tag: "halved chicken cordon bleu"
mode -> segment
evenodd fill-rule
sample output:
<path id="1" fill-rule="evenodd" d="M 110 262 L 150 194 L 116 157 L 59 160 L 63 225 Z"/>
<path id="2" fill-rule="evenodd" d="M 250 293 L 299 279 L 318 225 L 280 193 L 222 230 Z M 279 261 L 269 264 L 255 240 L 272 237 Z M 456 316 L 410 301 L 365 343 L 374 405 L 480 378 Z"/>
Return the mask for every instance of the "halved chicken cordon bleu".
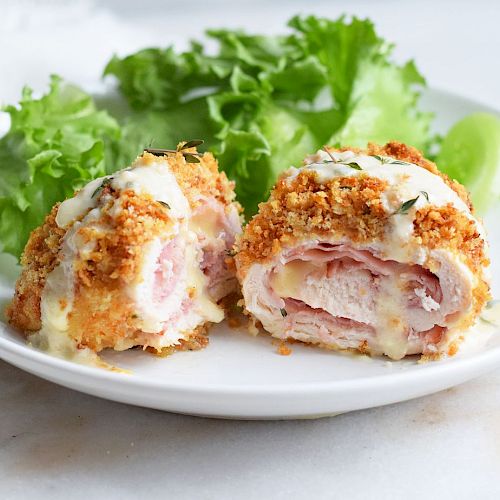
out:
<path id="1" fill-rule="evenodd" d="M 30 341 L 54 353 L 69 357 L 109 348 L 120 350 L 141 346 L 163 353 L 178 349 L 197 349 L 207 344 L 206 332 L 208 324 L 220 322 L 225 316 L 219 301 L 234 291 L 237 285 L 231 253 L 236 234 L 241 233 L 240 208 L 234 201 L 234 186 L 219 169 L 211 153 L 199 154 L 193 148 L 158 156 L 145 152 L 131 167 L 91 182 L 69 199 L 55 206 L 42 225 L 32 233 L 22 258 L 23 271 L 17 283 L 14 298 L 7 311 L 11 324 L 30 335 Z"/>
<path id="2" fill-rule="evenodd" d="M 263 328 L 279 339 L 293 339 L 337 350 L 355 350 L 373 355 L 385 355 L 396 360 L 412 354 L 422 354 L 428 359 L 455 354 L 468 327 L 472 325 L 489 297 L 487 244 L 482 224 L 476 217 L 465 189 L 439 172 L 435 165 L 411 147 L 393 142 L 383 146 L 369 145 L 366 150 L 324 148 L 306 159 L 303 168 L 291 168 L 280 177 L 267 202 L 261 204 L 259 212 L 250 222 L 238 242 L 237 267 L 247 311 L 263 324 Z"/>

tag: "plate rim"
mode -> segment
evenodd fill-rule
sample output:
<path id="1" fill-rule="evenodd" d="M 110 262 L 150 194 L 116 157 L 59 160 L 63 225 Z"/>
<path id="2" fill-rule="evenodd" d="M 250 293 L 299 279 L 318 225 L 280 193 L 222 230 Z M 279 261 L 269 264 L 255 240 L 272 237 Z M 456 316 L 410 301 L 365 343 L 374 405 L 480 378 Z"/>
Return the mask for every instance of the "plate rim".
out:
<path id="1" fill-rule="evenodd" d="M 60 358 L 38 350 L 27 344 L 22 344 L 5 337 L 5 331 L 14 330 L 2 321 L 0 325 L 0 358 L 8 362 L 3 353 L 5 352 L 35 363 L 39 366 L 55 369 L 62 373 L 70 373 L 77 376 L 89 377 L 118 385 L 133 386 L 137 388 L 150 388 L 171 391 L 214 393 L 228 395 L 239 394 L 256 395 L 260 394 L 273 395 L 293 395 L 306 391 L 310 394 L 317 394 L 344 391 L 350 392 L 362 389 L 387 388 L 403 384 L 408 380 L 434 378 L 443 373 L 465 372 L 476 365 L 491 367 L 496 364 L 500 365 L 500 345 L 467 356 L 422 364 L 420 368 L 399 371 L 347 379 L 310 382 L 298 382 L 291 384 L 270 384 L 266 385 L 254 384 L 237 385 L 204 383 L 177 383 L 166 380 L 155 380 L 139 375 L 116 372 L 97 367 L 88 366 Z M 332 352 L 333 356 L 343 354 Z M 399 363 L 386 359 L 390 363 Z M 492 335 L 500 334 L 499 330 Z"/>

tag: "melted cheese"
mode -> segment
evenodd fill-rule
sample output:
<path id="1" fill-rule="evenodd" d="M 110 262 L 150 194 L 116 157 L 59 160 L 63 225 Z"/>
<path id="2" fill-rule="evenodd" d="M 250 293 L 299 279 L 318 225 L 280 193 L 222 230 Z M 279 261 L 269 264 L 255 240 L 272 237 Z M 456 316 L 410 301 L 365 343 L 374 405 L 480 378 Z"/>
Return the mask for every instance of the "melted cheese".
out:
<path id="1" fill-rule="evenodd" d="M 29 342 L 34 346 L 44 350 L 57 357 L 88 365 L 103 365 L 95 353 L 87 348 L 78 349 L 76 343 L 68 332 L 68 315 L 72 308 L 72 283 L 68 283 L 68 276 L 65 272 L 64 268 L 60 265 L 49 274 L 42 294 L 41 307 L 42 329 L 28 338 Z"/>
<path id="2" fill-rule="evenodd" d="M 380 292 L 377 301 L 377 323 L 376 327 L 377 335 L 377 341 L 381 352 L 395 360 L 402 359 L 406 354 L 408 346 L 408 339 L 406 323 L 403 319 L 404 318 L 405 308 L 401 300 L 401 295 L 400 282 L 397 276 L 382 281 Z"/>
<path id="3" fill-rule="evenodd" d="M 318 270 L 318 265 L 308 261 L 295 260 L 288 263 L 271 274 L 270 283 L 275 293 L 281 297 L 295 297 L 300 295 L 300 289 L 306 285 L 306 279 L 308 275 Z"/>
<path id="4" fill-rule="evenodd" d="M 191 244 L 187 249 L 186 255 L 187 267 L 187 277 L 186 284 L 190 294 L 195 302 L 195 311 L 206 321 L 216 323 L 221 322 L 224 318 L 224 310 L 214 302 L 210 297 L 207 290 L 207 278 L 200 268 L 196 248 Z"/>
<path id="5" fill-rule="evenodd" d="M 202 213 L 195 215 L 190 219 L 189 224 L 190 229 L 198 234 L 202 235 L 207 238 L 211 238 L 214 239 L 218 237 L 221 231 L 221 226 L 219 214 L 214 210 L 204 211 Z"/>

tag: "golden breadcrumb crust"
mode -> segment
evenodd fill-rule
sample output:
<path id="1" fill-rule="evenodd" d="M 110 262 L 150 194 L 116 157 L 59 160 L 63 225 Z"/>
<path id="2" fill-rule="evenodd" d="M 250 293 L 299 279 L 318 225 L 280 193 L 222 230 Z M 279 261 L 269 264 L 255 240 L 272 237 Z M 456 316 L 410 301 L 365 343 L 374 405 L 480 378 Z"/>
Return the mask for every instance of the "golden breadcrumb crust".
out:
<path id="1" fill-rule="evenodd" d="M 295 245 L 301 240 L 313 236 L 335 235 L 347 238 L 356 243 L 364 243 L 383 239 L 388 214 L 382 206 L 381 195 L 387 187 L 387 182 L 367 175 L 360 175 L 356 177 L 337 177 L 322 183 L 317 182 L 316 172 L 303 170 L 291 181 L 285 177 L 281 177 L 272 191 L 268 201 L 259 205 L 259 211 L 248 224 L 238 242 L 238 253 L 236 257 L 240 280 L 245 275 L 248 268 L 254 261 L 265 261 L 270 259 L 284 248 Z M 443 210 L 450 215 L 446 218 L 422 219 L 417 217 L 414 222 L 416 238 L 433 228 L 436 234 L 444 234 L 432 241 L 433 248 L 445 248 L 460 253 L 471 268 L 478 269 L 487 264 L 484 248 L 485 243 L 467 217 L 454 208 L 434 209 Z M 353 151 L 360 154 L 391 156 L 396 159 L 413 163 L 441 177 L 461 198 L 471 208 L 471 203 L 465 188 L 442 173 L 416 149 L 397 142 L 391 142 L 382 147 L 371 143 L 366 149 L 344 147 L 340 149 L 326 148 L 329 152 Z M 459 231 L 466 230 L 466 235 L 449 239 L 443 235 L 456 223 Z"/>
<path id="2" fill-rule="evenodd" d="M 457 209 L 450 204 L 442 207 L 427 206 L 417 210 L 414 222 L 414 237 L 418 243 L 431 249 L 438 248 L 448 248 L 454 250 L 460 255 L 477 278 L 477 284 L 473 291 L 472 313 L 463 319 L 460 328 L 464 329 L 472 325 L 476 317 L 483 308 L 487 301 L 491 299 L 490 288 L 484 276 L 484 269 L 490 263 L 485 250 L 485 242 L 477 230 L 476 224 Z"/>
<path id="3" fill-rule="evenodd" d="M 414 222 L 414 236 L 419 244 L 429 248 L 450 248 L 455 250 L 466 259 L 468 266 L 476 273 L 480 273 L 482 268 L 489 265 L 489 261 L 485 251 L 485 242 L 478 231 L 476 223 L 451 204 L 440 207 L 426 206 L 416 211 Z"/>
<path id="4" fill-rule="evenodd" d="M 304 170 L 290 182 L 285 178 L 279 179 L 268 201 L 259 205 L 259 211 L 247 225 L 238 243 L 238 251 L 236 259 L 240 276 L 245 276 L 247 268 L 255 262 L 270 259 L 284 248 L 295 245 L 302 239 L 318 236 L 344 235 L 354 242 L 362 243 L 382 238 L 384 233 L 386 214 L 381 201 L 381 196 L 388 186 L 387 182 L 370 176 L 335 178 L 325 183 L 317 183 L 316 172 Z"/>
<path id="5" fill-rule="evenodd" d="M 55 221 L 59 205 L 57 203 L 46 217 L 44 223 L 32 232 L 21 257 L 22 272 L 16 284 L 14 297 L 6 310 L 6 315 L 10 323 L 24 332 L 32 332 L 41 329 L 40 299 L 47 275 L 51 272 L 58 263 L 58 255 L 62 239 L 66 231 L 58 227 Z"/>
<path id="6" fill-rule="evenodd" d="M 107 347 L 136 345 L 141 336 L 133 310 L 133 304 L 124 291 L 124 287 L 138 278 L 144 245 L 161 235 L 168 234 L 173 224 L 166 207 L 147 195 L 138 195 L 133 190 L 114 191 L 108 183 L 99 193 L 97 200 L 101 209 L 99 219 L 77 230 L 76 236 L 82 244 L 90 243 L 93 248 L 74 263 L 75 270 L 74 305 L 68 316 L 70 333 L 80 347 L 88 347 L 97 352 Z M 6 312 L 11 324 L 22 331 L 31 332 L 41 329 L 40 301 L 47 274 L 59 263 L 62 240 L 69 227 L 64 229 L 58 227 L 55 221 L 58 208 L 56 204 L 40 229 L 36 229 L 31 235 L 22 258 L 23 271 L 16 285 L 15 297 Z M 146 152 L 135 164 L 145 165 L 165 161 L 175 176 L 183 192 L 194 210 L 198 204 L 200 198 L 214 197 L 228 209 L 231 204 L 241 212 L 241 208 L 234 200 L 234 183 L 230 182 L 224 173 L 218 171 L 217 162 L 210 153 L 200 155 L 200 163 L 187 163 L 182 153 L 173 153 L 161 158 Z M 196 329 L 174 349 L 193 349 L 203 347 L 208 341 L 206 334 L 208 326 Z M 121 205 L 121 210 L 117 212 L 114 208 L 118 201 Z M 186 151 L 197 153 L 194 148 Z"/>
<path id="7" fill-rule="evenodd" d="M 144 194 L 137 195 L 132 189 L 116 192 L 107 187 L 101 192 L 101 200 L 106 199 L 105 203 L 101 210 L 100 218 L 93 224 L 85 226 L 77 231 L 78 238 L 84 244 L 90 243 L 94 245 L 93 251 L 85 254 L 85 259 L 76 261 L 74 265 L 80 284 L 92 288 L 98 281 L 106 286 L 110 282 L 119 280 L 124 284 L 132 283 L 136 279 L 142 263 L 142 248 L 148 243 L 163 234 L 168 234 L 172 227 L 173 222 L 170 218 L 168 209 L 148 195 Z M 121 211 L 110 213 L 117 201 L 121 206 Z"/>

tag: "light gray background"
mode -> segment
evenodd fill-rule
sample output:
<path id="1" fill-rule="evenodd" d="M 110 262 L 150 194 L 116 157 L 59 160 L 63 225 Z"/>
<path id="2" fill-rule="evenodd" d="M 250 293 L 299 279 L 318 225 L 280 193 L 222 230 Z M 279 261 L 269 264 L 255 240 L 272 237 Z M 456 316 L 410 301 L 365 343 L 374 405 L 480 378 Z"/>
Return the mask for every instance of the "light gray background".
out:
<path id="1" fill-rule="evenodd" d="M 500 498 L 500 371 L 439 394 L 406 403 L 314 421 L 267 422 L 218 421 L 168 414 L 104 401 L 55 386 L 0 362 L 0 499 L 139 498 L 279 498 L 420 499 L 424 498 L 487 499 Z M 500 108 L 500 1 L 359 1 L 277 2 L 265 1 L 162 2 L 153 0 L 93 2 L 0 2 L 0 102 L 16 101 L 25 82 L 42 91 L 51 72 L 57 72 L 73 81 L 94 86 L 106 61 L 114 51 L 123 55 L 146 45 L 184 43 L 186 37 L 197 36 L 205 26 L 239 26 L 266 32 L 281 31 L 285 20 L 297 12 L 336 16 L 344 11 L 373 18 L 383 36 L 397 43 L 396 57 L 401 60 L 414 57 L 430 85 L 450 90 Z"/>

